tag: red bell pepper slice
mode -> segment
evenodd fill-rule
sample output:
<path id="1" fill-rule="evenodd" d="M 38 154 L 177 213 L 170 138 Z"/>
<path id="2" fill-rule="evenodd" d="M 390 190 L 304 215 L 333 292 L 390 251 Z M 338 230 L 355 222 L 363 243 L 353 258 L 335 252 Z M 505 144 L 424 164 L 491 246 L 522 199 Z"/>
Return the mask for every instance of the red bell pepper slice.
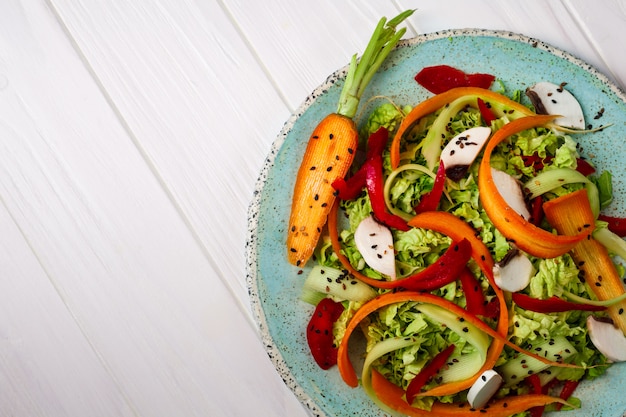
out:
<path id="1" fill-rule="evenodd" d="M 471 257 L 472 249 L 470 242 L 465 238 L 457 243 L 453 242 L 443 255 L 441 255 L 437 261 L 416 274 L 394 281 L 385 281 L 392 284 L 394 288 L 413 291 L 432 291 L 450 283 L 456 280 L 466 268 L 467 263 Z"/>
<path id="2" fill-rule="evenodd" d="M 466 267 L 460 274 L 459 278 L 466 300 L 466 310 L 474 315 L 485 316 L 487 313 L 485 297 L 479 282 L 469 268 Z"/>
<path id="3" fill-rule="evenodd" d="M 342 313 L 344 309 L 343 305 L 334 301 L 329 298 L 324 298 L 318 304 L 308 324 L 306 334 L 309 348 L 315 361 L 322 369 L 326 370 L 337 364 L 337 357 L 338 347 L 334 345 L 333 329 L 333 325 Z"/>
<path id="4" fill-rule="evenodd" d="M 411 404 L 417 395 L 421 392 L 422 388 L 441 368 L 445 366 L 448 359 L 454 350 L 455 345 L 451 344 L 439 353 L 426 365 L 420 371 L 410 382 L 406 390 L 406 399 L 409 405 Z"/>
<path id="5" fill-rule="evenodd" d="M 526 378 L 526 382 L 530 385 L 531 391 L 534 394 L 542 394 L 543 392 L 540 379 L 538 374 L 532 374 Z M 530 417 L 541 417 L 545 409 L 545 406 L 537 406 L 529 409 Z"/>
<path id="6" fill-rule="evenodd" d="M 418 206 L 414 208 L 417 214 L 428 211 L 436 211 L 444 191 L 446 175 L 445 167 L 443 161 L 440 162 L 436 175 L 432 190 L 422 196 Z"/>
<path id="7" fill-rule="evenodd" d="M 596 172 L 595 168 L 588 162 L 585 159 L 581 158 L 577 158 L 577 166 L 576 170 L 582 174 L 586 176 L 588 176 Z"/>
<path id="8" fill-rule="evenodd" d="M 553 296 L 547 299 L 537 299 L 521 293 L 513 293 L 512 296 L 513 301 L 520 307 L 527 310 L 542 313 L 562 312 L 575 310 L 588 311 L 603 311 L 607 307 L 566 301 L 555 296 Z"/>
<path id="9" fill-rule="evenodd" d="M 341 199 L 346 200 L 354 199 L 358 197 L 361 193 L 365 185 L 365 169 L 359 169 L 356 173 L 346 180 L 346 179 L 340 177 L 333 181 L 331 185 L 336 191 L 336 196 Z"/>
<path id="10" fill-rule="evenodd" d="M 578 386 L 580 381 L 578 380 L 566 380 L 561 391 L 559 395 L 560 398 L 567 401 L 573 394 L 576 389 Z M 556 409 L 559 410 L 563 407 L 560 403 L 556 405 Z"/>
<path id="11" fill-rule="evenodd" d="M 368 148 L 365 161 L 358 171 L 353 174 L 349 179 L 337 178 L 331 185 L 336 191 L 337 197 L 344 200 L 353 199 L 359 196 L 362 190 L 366 185 L 366 166 L 371 158 L 375 157 L 377 155 L 381 155 L 385 148 L 388 140 L 388 132 L 385 127 L 381 127 L 368 138 Z"/>
<path id="12" fill-rule="evenodd" d="M 446 65 L 438 65 L 424 68 L 416 74 L 415 79 L 418 83 L 429 91 L 435 94 L 439 94 L 457 87 L 476 87 L 488 89 L 495 79 L 495 76 L 488 74 L 483 74 L 479 73 L 473 74 L 468 74 L 456 68 Z"/>
<path id="13" fill-rule="evenodd" d="M 626 237 L 626 218 L 621 218 L 604 215 L 600 214 L 598 218 L 599 220 L 604 221 L 608 223 L 608 229 L 614 233 L 621 237 Z"/>
<path id="14" fill-rule="evenodd" d="M 410 228 L 404 219 L 387 211 L 384 196 L 383 159 L 383 151 L 385 150 L 388 139 L 388 130 L 382 127 L 368 137 L 368 149 L 366 155 L 366 160 L 359 170 L 349 180 L 337 179 L 331 184 L 336 191 L 337 196 L 342 199 L 349 199 L 356 198 L 360 193 L 364 185 L 367 189 L 374 216 L 378 221 L 390 227 L 407 232 Z"/>
<path id="15" fill-rule="evenodd" d="M 492 122 L 496 120 L 497 120 L 497 118 L 493 112 L 490 107 L 490 105 L 485 102 L 480 98 L 478 98 L 477 101 L 477 105 L 480 113 L 483 120 L 487 126 L 491 126 Z"/>
<path id="16" fill-rule="evenodd" d="M 410 228 L 405 220 L 398 216 L 387 212 L 384 196 L 383 161 L 382 154 L 385 148 L 388 138 L 388 131 L 384 128 L 379 128 L 368 140 L 368 149 L 366 162 L 363 167 L 365 171 L 365 181 L 374 216 L 377 220 L 386 225 L 393 228 L 407 232 Z"/>

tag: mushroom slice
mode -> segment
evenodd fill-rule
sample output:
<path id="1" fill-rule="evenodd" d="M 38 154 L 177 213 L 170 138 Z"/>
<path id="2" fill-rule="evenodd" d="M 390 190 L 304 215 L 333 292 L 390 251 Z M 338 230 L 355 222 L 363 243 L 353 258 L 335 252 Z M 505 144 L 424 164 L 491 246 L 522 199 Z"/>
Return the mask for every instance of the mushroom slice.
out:
<path id="1" fill-rule="evenodd" d="M 457 135 L 449 141 L 442 151 L 441 156 L 446 172 L 446 176 L 454 181 L 458 181 L 465 176 L 470 166 L 478 155 L 491 134 L 491 129 L 487 127 L 473 127 Z"/>
<path id="2" fill-rule="evenodd" d="M 388 228 L 377 221 L 370 215 L 361 221 L 357 227 L 354 235 L 355 243 L 364 260 L 370 267 L 384 275 L 389 276 L 392 280 L 396 280 L 395 256 L 392 233 Z"/>
<path id="3" fill-rule="evenodd" d="M 522 190 L 522 186 L 517 179 L 505 172 L 492 168 L 491 169 L 492 177 L 495 185 L 498 191 L 509 207 L 510 207 L 521 216 L 525 219 L 530 219 L 531 215 L 526 204 Z"/>
<path id="4" fill-rule="evenodd" d="M 526 89 L 526 94 L 534 106 L 537 113 L 542 114 L 558 115 L 563 116 L 555 119 L 554 123 L 560 126 L 584 130 L 585 124 L 582 108 L 576 98 L 568 91 L 562 87 L 566 84 L 558 85 L 548 82 L 540 82 Z"/>
<path id="5" fill-rule="evenodd" d="M 614 362 L 619 362 L 626 361 L 626 337 L 620 329 L 616 327 L 610 322 L 600 321 L 591 316 L 587 317 L 587 326 L 590 339 L 596 348 L 610 360 Z"/>
<path id="6" fill-rule="evenodd" d="M 503 381 L 502 377 L 494 370 L 485 370 L 468 391 L 467 399 L 471 407 L 475 409 L 483 408 L 487 403 L 498 390 Z"/>
<path id="7" fill-rule="evenodd" d="M 523 290 L 529 284 L 532 277 L 535 273 L 534 266 L 528 257 L 522 252 L 517 249 L 512 249 L 502 260 L 494 265 L 493 270 L 493 274 L 495 282 L 503 291 L 516 292 Z"/>

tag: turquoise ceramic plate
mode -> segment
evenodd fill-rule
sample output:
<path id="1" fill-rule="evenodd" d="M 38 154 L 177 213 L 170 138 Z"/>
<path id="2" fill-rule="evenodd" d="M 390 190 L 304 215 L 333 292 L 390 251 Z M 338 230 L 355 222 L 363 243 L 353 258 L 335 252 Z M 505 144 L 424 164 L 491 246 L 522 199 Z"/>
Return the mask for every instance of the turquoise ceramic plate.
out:
<path id="1" fill-rule="evenodd" d="M 324 372 L 315 365 L 308 351 L 304 330 L 312 309 L 298 299 L 305 274 L 299 276 L 299 269 L 288 264 L 284 245 L 294 179 L 310 133 L 319 120 L 327 113 L 334 111 L 346 68 L 333 74 L 307 98 L 298 110 L 287 122 L 275 142 L 260 176 L 254 198 L 249 211 L 249 232 L 247 252 L 248 283 L 254 313 L 268 353 L 284 381 L 295 394 L 316 416 L 382 416 L 382 412 L 373 405 L 361 389 L 351 389 L 343 383 L 336 369 Z M 626 175 L 622 158 L 626 153 L 626 95 L 604 76 L 582 61 L 540 41 L 512 33 L 477 30 L 453 30 L 418 37 L 404 42 L 392 54 L 368 87 L 362 103 L 372 96 L 383 95 L 400 104 L 416 104 L 431 95 L 413 81 L 414 74 L 424 66 L 446 64 L 471 72 L 481 72 L 493 74 L 503 81 L 507 91 L 522 90 L 538 81 L 567 82 L 567 88 L 581 101 L 588 125 L 614 124 L 612 128 L 579 137 L 585 155 L 591 158 L 599 167 L 613 171 L 615 199 L 607 214 L 626 213 Z M 622 416 L 626 410 L 626 397 L 623 392 L 626 381 L 626 363 L 612 367 L 604 377 L 581 386 L 577 393 L 583 402 L 583 409 L 560 414 L 565 417 Z M 593 118 L 604 108 L 601 119 Z"/>

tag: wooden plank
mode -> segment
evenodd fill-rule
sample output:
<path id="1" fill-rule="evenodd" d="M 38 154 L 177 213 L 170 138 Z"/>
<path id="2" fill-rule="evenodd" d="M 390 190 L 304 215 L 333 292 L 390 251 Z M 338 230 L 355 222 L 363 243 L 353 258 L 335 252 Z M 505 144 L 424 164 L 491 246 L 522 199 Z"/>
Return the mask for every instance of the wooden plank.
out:
<path id="1" fill-rule="evenodd" d="M 30 268 L 36 259 L 55 291 L 39 295 L 43 312 L 62 302 L 114 383 L 105 377 L 99 386 L 102 404 L 109 398 L 116 400 L 103 405 L 102 415 L 184 416 L 273 414 L 278 410 L 294 416 L 303 410 L 275 374 L 241 302 L 219 277 L 226 272 L 215 269 L 164 187 L 165 180 L 154 176 L 156 170 L 133 137 L 133 132 L 90 73 L 61 26 L 44 3 L 29 2 L 3 10 L 0 34 L 0 56 L 10 58 L 2 62 L 2 73 L 6 81 L 0 97 L 0 123 L 3 127 L 0 186 L 3 204 L 32 251 Z M 16 407 L 28 407 L 46 415 L 65 415 L 61 409 L 80 409 L 89 398 L 88 387 L 71 398 L 59 389 L 58 410 L 42 410 L 55 396 L 46 389 L 61 377 L 56 373 L 67 372 L 75 382 L 101 378 L 85 358 L 84 346 L 72 336 L 63 350 L 57 345 L 48 357 L 77 357 L 63 371 L 51 363 L 49 371 L 35 366 L 47 358 L 35 359 L 31 368 L 3 370 L 3 377 L 32 372 L 31 378 L 43 388 L 30 393 L 28 385 L 18 388 L 8 386 L 7 395 L 14 395 Z M 186 142 L 185 132 L 166 131 L 161 132 L 173 148 Z M 52 329 L 40 336 L 53 342 L 68 332 Z M 209 176 L 205 178 L 191 177 L 190 191 L 196 193 Z M 204 125 L 203 115 L 214 108 L 205 107 L 193 114 L 197 125 Z M 9 303 L 7 316 L 15 319 L 21 310 Z M 138 98 L 150 98 L 150 88 L 137 93 Z M 216 145 L 204 143 L 204 152 L 215 152 Z M 207 126 L 202 141 L 214 137 Z M 237 145 L 231 145 L 231 160 L 236 159 Z M 225 245 L 232 258 L 239 258 L 231 246 Z M 36 354 L 38 350 L 28 348 L 23 354 Z M 3 363 L 16 357 L 11 350 Z M 35 314 L 31 321 L 17 324 L 25 327 L 37 318 Z M 235 204 L 244 192 L 228 202 Z M 228 97 L 219 97 L 229 107 Z M 153 122 L 159 114 L 148 115 Z M 184 91 L 197 98 L 196 92 Z"/>
<path id="2" fill-rule="evenodd" d="M 137 146 L 171 196 L 181 215 L 202 244 L 205 255 L 217 272 L 217 277 L 247 304 L 243 254 L 246 230 L 246 212 L 263 159 L 289 113 L 267 76 L 217 2 L 194 3 L 187 1 L 93 3 L 86 9 L 74 1 L 59 0 L 53 2 L 57 14 L 75 40 L 91 69 L 105 90 L 116 112 L 121 115 Z"/>
<path id="3" fill-rule="evenodd" d="M 0 206 L 0 270 L 2 274 L 0 287 L 0 416 L 77 416 L 81 415 L 98 416 L 132 416 L 136 415 L 114 378 L 110 375 L 60 296 L 49 277 L 32 252 L 29 245 L 4 207 Z M 0 134 L 6 140 L 8 133 L 4 126 L 0 126 Z M 4 189 L 0 189 L 0 195 L 4 195 Z"/>

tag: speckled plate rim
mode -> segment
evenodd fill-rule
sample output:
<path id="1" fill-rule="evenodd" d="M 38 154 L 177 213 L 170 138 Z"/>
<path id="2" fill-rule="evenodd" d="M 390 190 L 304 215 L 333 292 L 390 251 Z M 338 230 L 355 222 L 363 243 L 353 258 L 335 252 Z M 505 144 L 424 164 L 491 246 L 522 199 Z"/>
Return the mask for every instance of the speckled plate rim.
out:
<path id="1" fill-rule="evenodd" d="M 273 167 L 278 153 L 297 120 L 317 99 L 321 95 L 338 80 L 342 79 L 346 76 L 348 64 L 333 73 L 307 97 L 299 107 L 286 122 L 272 145 L 264 163 L 256 183 L 251 202 L 248 209 L 248 219 L 245 255 L 246 263 L 246 281 L 253 315 L 256 322 L 261 339 L 268 356 L 286 385 L 294 394 L 299 401 L 315 416 L 326 417 L 327 415 L 297 381 L 271 336 L 259 295 L 257 267 L 258 240 L 256 232 L 258 224 L 264 186 L 270 172 Z M 479 37 L 483 36 L 499 38 L 525 43 L 572 63 L 588 72 L 611 90 L 617 97 L 626 103 L 626 95 L 624 91 L 595 67 L 581 59 L 569 53 L 540 40 L 516 32 L 482 29 L 452 29 L 420 35 L 400 41 L 396 49 L 403 48 L 414 45 L 444 38 L 463 37 Z"/>

